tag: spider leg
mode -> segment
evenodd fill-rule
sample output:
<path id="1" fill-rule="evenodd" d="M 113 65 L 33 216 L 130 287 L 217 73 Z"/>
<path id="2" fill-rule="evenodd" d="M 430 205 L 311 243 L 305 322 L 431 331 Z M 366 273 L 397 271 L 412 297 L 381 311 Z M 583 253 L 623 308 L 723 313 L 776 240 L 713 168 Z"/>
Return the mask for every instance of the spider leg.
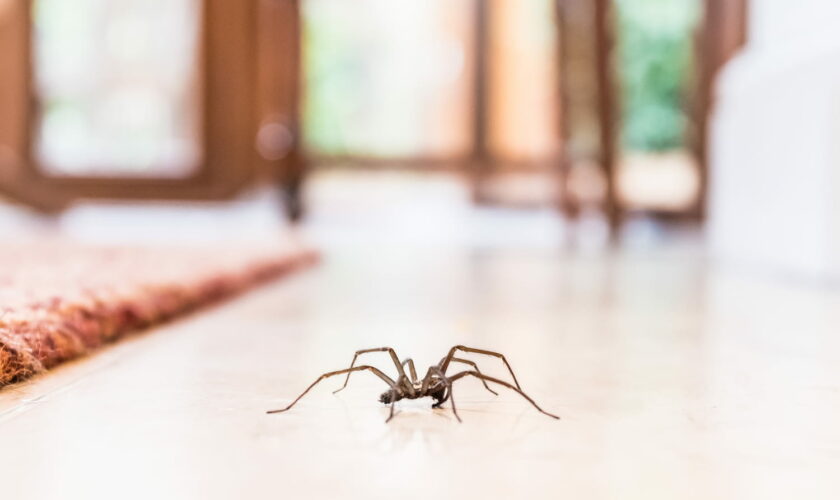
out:
<path id="1" fill-rule="evenodd" d="M 510 365 L 503 354 L 497 352 L 473 348 L 461 345 L 457 345 L 452 347 L 447 355 L 440 364 L 439 366 L 445 374 L 449 365 L 449 364 L 453 359 L 456 352 L 457 351 L 486 355 L 500 358 L 507 368 L 511 375 L 517 389 L 522 390 L 515 375 Z"/>
<path id="2" fill-rule="evenodd" d="M 323 374 L 317 379 L 302 393 L 290 404 L 286 407 L 282 409 L 269 411 L 266 413 L 271 414 L 285 412 L 291 408 L 316 385 L 323 380 L 330 377 L 356 371 L 368 370 L 372 372 L 388 384 L 392 391 L 396 391 L 396 383 L 381 371 L 374 367 L 365 365 L 355 367 L 326 373 Z"/>
<path id="3" fill-rule="evenodd" d="M 481 372 L 476 363 L 470 360 L 452 357 L 450 361 L 454 364 L 456 362 L 469 365 L 473 367 L 476 372 L 481 373 Z M 486 381 L 482 380 L 483 385 L 487 390 L 493 394 L 498 396 L 498 393 L 492 390 L 489 386 Z M 446 401 L 444 399 L 442 402 Z"/>
<path id="4" fill-rule="evenodd" d="M 406 375 L 398 358 L 393 348 L 387 347 L 382 347 L 378 348 L 373 348 L 356 351 L 350 366 L 353 367 L 358 357 L 362 354 L 377 352 L 388 352 L 398 371 L 398 376 L 405 377 Z M 346 388 L 350 377 L 350 373 L 347 373 L 343 386 L 333 392 L 335 394 Z M 410 393 L 413 394 L 413 388 L 410 388 Z"/>
<path id="5" fill-rule="evenodd" d="M 414 363 L 412 359 L 411 358 L 407 358 L 401 362 L 402 366 L 408 365 L 410 376 L 411 374 L 411 382 L 417 382 L 417 375 Z"/>
<path id="6" fill-rule="evenodd" d="M 394 411 L 397 393 L 396 390 L 392 389 L 391 394 L 391 400 L 389 417 L 386 419 L 385 423 L 387 423 L 391 421 L 391 420 L 394 416 Z"/>
<path id="7" fill-rule="evenodd" d="M 432 381 L 432 376 L 434 371 L 437 367 L 433 366 L 428 369 L 422 381 L 420 392 L 425 394 L 428 390 L 428 388 Z"/>
<path id="8" fill-rule="evenodd" d="M 443 374 L 437 366 L 431 366 L 428 370 L 422 381 L 420 391 L 421 394 L 428 394 L 430 385 L 433 381 L 433 375 L 438 374 Z M 443 402 L 447 400 L 449 396 L 447 388 L 445 388 L 444 391 L 445 393 L 444 398 L 438 401 L 432 405 L 432 408 L 439 408 Z M 442 375 L 442 381 L 446 384 L 447 382 L 446 377 Z"/>
<path id="9" fill-rule="evenodd" d="M 516 387 L 504 381 L 485 375 L 481 374 L 476 371 L 465 371 L 454 375 L 447 380 L 451 383 L 465 376 L 470 375 L 480 379 L 488 381 L 505 386 L 506 387 L 517 392 L 526 399 L 540 412 L 552 418 L 559 419 L 560 417 L 547 412 L 540 408 L 535 401 L 522 391 Z"/>
<path id="10" fill-rule="evenodd" d="M 455 401 L 452 392 L 452 387 L 451 380 L 446 377 L 440 369 L 435 367 L 435 369 L 439 376 L 446 386 L 447 390 L 447 394 L 446 398 L 434 407 L 439 407 L 442 402 L 447 398 L 451 400 L 451 405 L 453 413 L 459 423 L 463 422 L 457 412 Z"/>

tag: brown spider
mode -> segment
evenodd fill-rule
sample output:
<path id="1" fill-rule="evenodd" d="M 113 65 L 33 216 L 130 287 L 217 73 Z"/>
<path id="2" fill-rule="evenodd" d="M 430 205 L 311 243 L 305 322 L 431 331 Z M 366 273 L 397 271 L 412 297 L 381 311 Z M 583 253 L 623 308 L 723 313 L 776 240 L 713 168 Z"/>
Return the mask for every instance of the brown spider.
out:
<path id="1" fill-rule="evenodd" d="M 439 408 L 447 399 L 452 399 L 452 412 L 460 423 L 452 392 L 452 382 L 469 375 L 480 379 L 488 391 L 497 395 L 487 384 L 488 381 L 504 386 L 515 391 L 525 398 L 540 412 L 555 419 L 559 417 L 542 410 L 531 398 L 522 391 L 510 365 L 502 354 L 458 345 L 450 349 L 449 353 L 436 365 L 431 366 L 422 380 L 418 380 L 413 360 L 408 358 L 401 362 L 392 348 L 385 347 L 361 350 L 355 353 L 350 368 L 326 373 L 322 375 L 291 403 L 286 408 L 268 411 L 269 414 L 285 412 L 291 408 L 318 383 L 327 378 L 347 373 L 343 386 L 333 393 L 337 393 L 346 387 L 352 372 L 366 370 L 371 371 L 386 383 L 391 389 L 380 395 L 380 402 L 390 405 L 390 413 L 386 423 L 394 417 L 394 403 L 402 399 L 416 399 L 429 396 L 435 400 L 432 408 Z M 493 356 L 500 358 L 510 372 L 515 386 L 507 382 L 482 374 L 473 361 L 454 357 L 457 351 Z M 399 375 L 396 382 L 373 366 L 354 366 L 359 355 L 372 352 L 388 352 L 396 367 Z M 445 375 L 450 363 L 460 363 L 472 366 L 473 370 L 463 371 L 449 377 Z M 410 377 L 405 373 L 404 365 L 408 365 Z"/>

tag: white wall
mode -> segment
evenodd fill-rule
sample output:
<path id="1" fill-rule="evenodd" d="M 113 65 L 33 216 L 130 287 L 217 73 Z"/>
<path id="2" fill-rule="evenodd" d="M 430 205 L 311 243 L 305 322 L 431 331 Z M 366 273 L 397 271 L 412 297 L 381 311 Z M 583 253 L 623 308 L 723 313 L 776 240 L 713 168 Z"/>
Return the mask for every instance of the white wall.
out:
<path id="1" fill-rule="evenodd" d="M 840 30 L 836 26 L 840 16 L 840 0 L 752 0 L 750 8 L 750 39 L 746 48 L 723 72 L 718 82 L 716 107 L 711 122 L 711 160 L 709 237 L 714 254 L 721 260 L 751 266 L 769 273 L 832 280 L 840 278 Z"/>
<path id="2" fill-rule="evenodd" d="M 798 41 L 818 33 L 820 37 L 833 33 L 837 34 L 837 24 L 840 17 L 840 3 L 836 0 L 749 0 L 749 22 L 750 38 L 749 42 L 751 49 L 772 46 L 778 48 L 789 45 L 791 41 Z"/>

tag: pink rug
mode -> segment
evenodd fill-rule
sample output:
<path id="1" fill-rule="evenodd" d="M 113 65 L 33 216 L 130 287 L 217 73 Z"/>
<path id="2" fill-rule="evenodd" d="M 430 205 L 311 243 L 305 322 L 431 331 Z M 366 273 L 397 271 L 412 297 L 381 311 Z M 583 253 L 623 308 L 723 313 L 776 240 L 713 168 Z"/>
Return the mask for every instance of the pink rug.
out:
<path id="1" fill-rule="evenodd" d="M 281 276 L 316 262 L 318 257 L 313 251 L 291 244 L 273 247 L 180 248 L 109 248 L 59 244 L 54 242 L 0 247 L 0 387 L 19 381 L 69 360 L 86 354 L 133 331 L 153 325 L 242 291 L 258 283 Z"/>

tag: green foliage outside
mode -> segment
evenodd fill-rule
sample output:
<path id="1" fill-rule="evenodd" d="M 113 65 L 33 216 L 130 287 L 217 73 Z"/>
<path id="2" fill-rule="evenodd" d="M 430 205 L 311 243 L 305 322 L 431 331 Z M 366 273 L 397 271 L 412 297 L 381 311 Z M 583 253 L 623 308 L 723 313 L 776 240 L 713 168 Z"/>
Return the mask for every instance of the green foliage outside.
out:
<path id="1" fill-rule="evenodd" d="M 617 61 L 621 84 L 622 120 L 622 139 L 624 148 L 633 151 L 666 151 L 680 148 L 685 145 L 689 122 L 687 97 L 693 83 L 694 35 L 700 12 L 699 0 L 616 0 L 616 17 L 618 28 Z"/>
<path id="2" fill-rule="evenodd" d="M 350 121 L 356 112 L 357 104 L 347 97 L 353 95 L 356 88 L 364 84 L 364 68 L 359 57 L 352 57 L 356 52 L 347 26 L 349 22 L 333 15 L 331 10 L 321 8 L 319 3 L 305 2 L 304 7 L 304 61 L 305 75 L 304 134 L 308 147 L 321 153 L 334 154 L 343 152 L 346 148 L 343 126 Z"/>

